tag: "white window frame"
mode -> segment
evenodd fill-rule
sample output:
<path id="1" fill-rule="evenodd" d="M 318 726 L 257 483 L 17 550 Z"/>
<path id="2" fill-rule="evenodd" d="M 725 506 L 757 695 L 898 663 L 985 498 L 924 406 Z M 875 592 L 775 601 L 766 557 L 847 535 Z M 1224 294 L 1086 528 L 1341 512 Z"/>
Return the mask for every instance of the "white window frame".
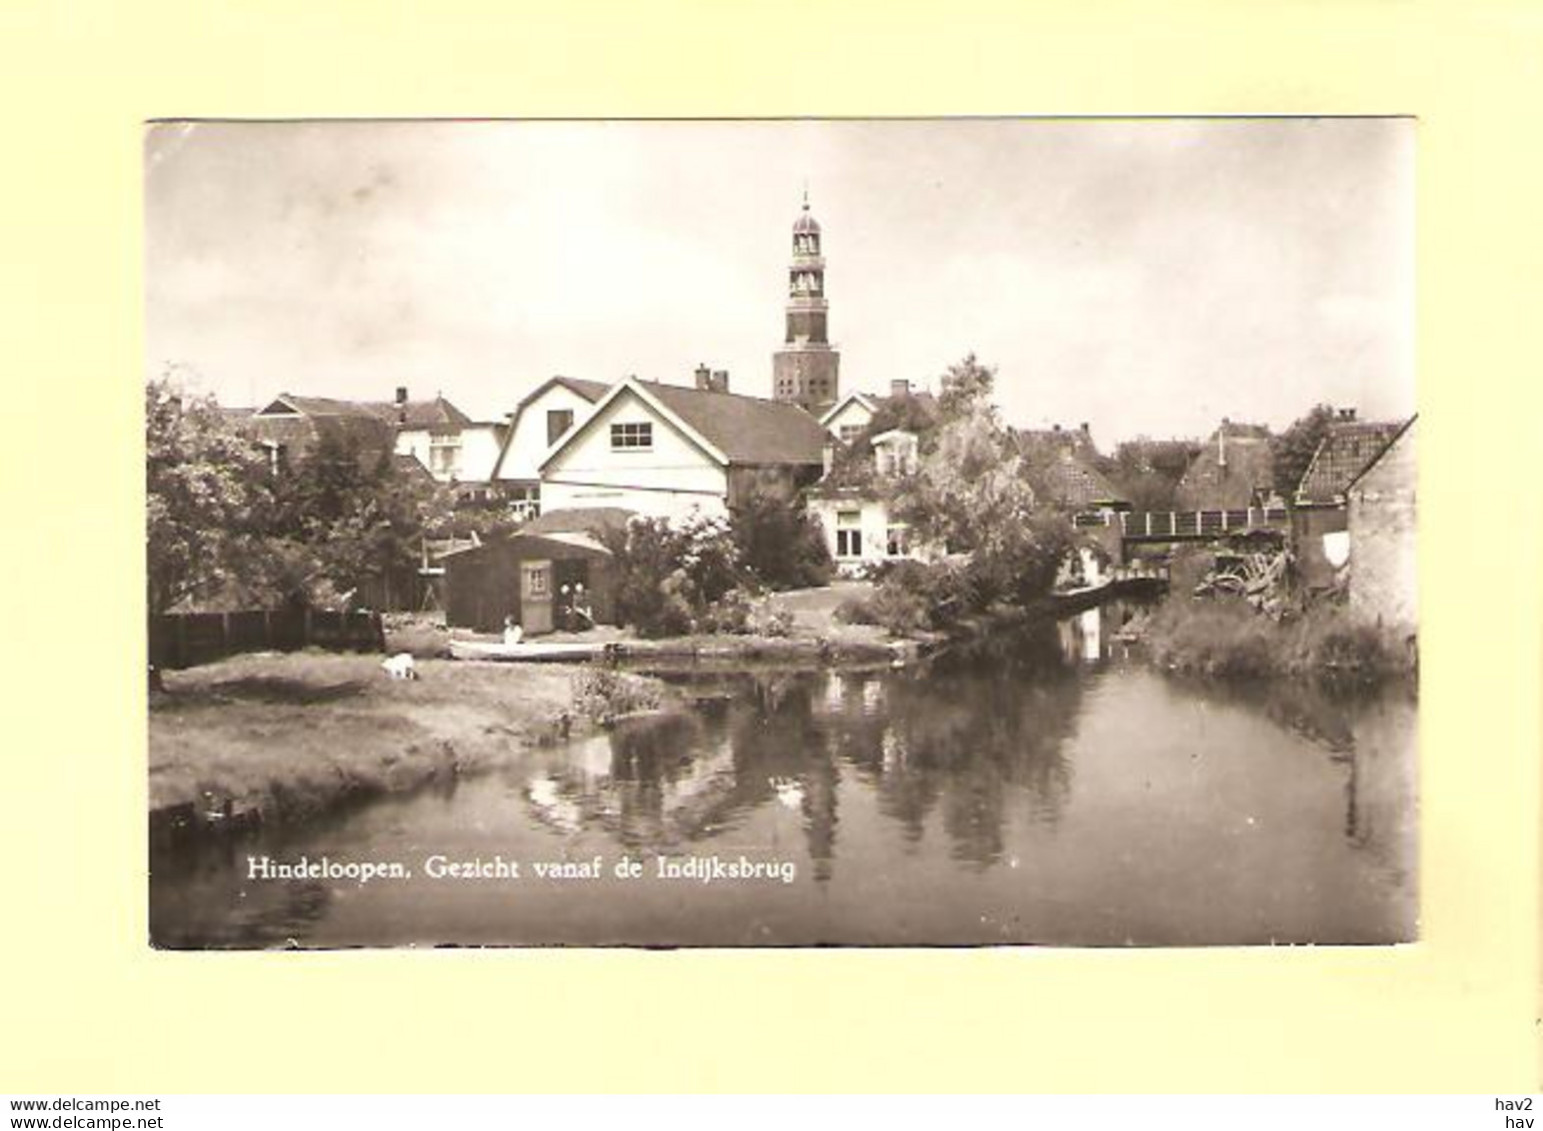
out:
<path id="1" fill-rule="evenodd" d="M 863 545 L 861 511 L 838 511 L 836 515 L 836 547 L 835 556 L 839 559 L 861 559 L 863 555 Z"/>
<path id="2" fill-rule="evenodd" d="M 651 451 L 653 447 L 652 440 L 652 421 L 641 422 L 614 422 L 610 424 L 610 450 L 620 452 Z"/>
<path id="3" fill-rule="evenodd" d="M 435 434 L 431 433 L 429 439 L 429 468 L 431 473 L 454 476 L 460 469 L 460 458 L 462 446 L 460 433 L 451 433 Z"/>

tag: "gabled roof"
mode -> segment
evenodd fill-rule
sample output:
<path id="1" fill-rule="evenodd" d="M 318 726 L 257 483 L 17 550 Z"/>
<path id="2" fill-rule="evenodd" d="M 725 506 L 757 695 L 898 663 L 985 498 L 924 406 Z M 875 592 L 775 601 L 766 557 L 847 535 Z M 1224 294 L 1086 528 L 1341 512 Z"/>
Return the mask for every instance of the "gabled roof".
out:
<path id="1" fill-rule="evenodd" d="M 1176 501 L 1182 509 L 1240 509 L 1251 505 L 1256 493 L 1272 489 L 1274 474 L 1269 429 L 1262 425 L 1224 421 L 1212 434 L 1192 461 L 1176 487 Z"/>
<path id="2" fill-rule="evenodd" d="M 930 391 L 920 390 L 898 396 L 893 394 L 882 396 L 856 391 L 847 394 L 819 416 L 819 423 L 824 427 L 828 427 L 830 423 L 842 410 L 855 401 L 863 407 L 872 415 L 876 415 L 889 406 L 902 401 L 912 401 L 928 415 L 935 413 L 936 398 Z"/>
<path id="3" fill-rule="evenodd" d="M 1387 453 L 1393 449 L 1416 422 L 1419 414 L 1415 414 L 1406 421 L 1390 436 L 1377 453 L 1346 486 L 1347 492 L 1376 467 Z"/>
<path id="4" fill-rule="evenodd" d="M 1027 460 L 1027 474 L 1039 497 L 1061 506 L 1078 508 L 1121 500 L 1122 496 L 1096 464 L 1098 454 L 1089 432 L 1082 428 L 1057 429 L 1014 430 L 1016 448 Z"/>
<path id="5" fill-rule="evenodd" d="M 430 401 L 384 402 L 369 402 L 310 396 L 300 396 L 284 393 L 258 412 L 265 415 L 299 415 L 316 418 L 360 417 L 373 418 L 395 426 L 413 429 L 441 427 L 463 428 L 474 424 L 471 418 L 440 395 Z"/>
<path id="6" fill-rule="evenodd" d="M 1297 505 L 1331 505 L 1341 502 L 1348 487 L 1387 447 L 1396 435 L 1405 429 L 1409 423 L 1387 422 L 1334 421 L 1321 442 L 1296 491 Z"/>
<path id="7" fill-rule="evenodd" d="M 826 434 L 813 416 L 795 404 L 680 386 L 650 383 L 644 387 L 735 464 L 822 463 Z"/>
<path id="8" fill-rule="evenodd" d="M 462 428 L 472 426 L 477 422 L 440 395 L 430 401 L 410 401 L 400 404 L 393 402 L 367 402 L 365 406 L 396 426 L 409 429 Z"/>
<path id="9" fill-rule="evenodd" d="M 592 403 L 599 402 L 612 387 L 611 383 L 587 379 L 556 375 L 542 382 L 522 398 L 518 402 L 513 416 L 517 417 L 520 411 L 527 405 L 537 399 L 553 386 L 561 386 L 588 400 Z"/>
<path id="10" fill-rule="evenodd" d="M 1121 499 L 1121 495 L 1098 469 L 1077 456 L 1071 448 L 1063 449 L 1061 457 L 1038 470 L 1040 485 L 1048 500 L 1067 507 L 1086 507 L 1095 503 L 1107 503 Z"/>
<path id="11" fill-rule="evenodd" d="M 819 423 L 823 426 L 827 426 L 832 419 L 854 401 L 860 404 L 871 414 L 877 412 L 878 404 L 877 399 L 865 393 L 854 391 L 847 394 L 819 416 Z"/>
<path id="12" fill-rule="evenodd" d="M 416 455 L 400 453 L 393 453 L 391 459 L 394 469 L 397 473 L 417 478 L 422 478 L 433 482 L 433 476 Z"/>
<path id="13" fill-rule="evenodd" d="M 602 400 L 612 387 L 609 383 L 587 379 L 557 375 L 542 382 L 518 402 L 513 413 L 509 414 L 508 423 L 502 438 L 500 451 L 492 472 L 493 478 L 498 479 L 501 475 L 504 462 L 514 438 L 520 418 L 527 406 L 539 398 L 554 386 L 560 386 L 593 403 Z"/>
<path id="14" fill-rule="evenodd" d="M 543 469 L 581 436 L 585 435 L 611 402 L 623 395 L 633 395 L 682 433 L 719 465 L 821 464 L 827 434 L 815 418 L 796 405 L 735 394 L 629 379 L 611 388 L 585 422 L 568 433 L 547 455 L 540 465 Z"/>
<path id="15" fill-rule="evenodd" d="M 544 534 L 573 533 L 602 533 L 625 528 L 629 520 L 637 513 L 626 508 L 612 507 L 594 507 L 590 508 L 561 508 L 545 512 L 522 525 L 520 529 L 523 533 Z"/>

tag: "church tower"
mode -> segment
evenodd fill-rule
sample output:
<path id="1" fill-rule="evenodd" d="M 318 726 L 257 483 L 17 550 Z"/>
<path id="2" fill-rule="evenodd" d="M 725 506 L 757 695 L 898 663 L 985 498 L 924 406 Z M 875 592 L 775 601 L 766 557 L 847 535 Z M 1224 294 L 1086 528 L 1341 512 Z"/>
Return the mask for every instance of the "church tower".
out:
<path id="1" fill-rule="evenodd" d="M 825 294 L 820 226 L 810 213 L 806 189 L 801 214 L 794 223 L 784 346 L 773 354 L 773 387 L 775 400 L 795 402 L 811 412 L 819 412 L 835 402 L 839 394 L 839 352 L 831 347 L 827 331 L 828 304 Z"/>

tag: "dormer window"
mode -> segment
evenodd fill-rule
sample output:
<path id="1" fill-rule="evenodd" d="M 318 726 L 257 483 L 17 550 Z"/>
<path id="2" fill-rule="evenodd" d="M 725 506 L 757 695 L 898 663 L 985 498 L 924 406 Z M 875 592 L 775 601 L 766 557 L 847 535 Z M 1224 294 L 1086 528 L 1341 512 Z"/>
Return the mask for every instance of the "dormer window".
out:
<path id="1" fill-rule="evenodd" d="M 877 470 L 882 476 L 910 475 L 915 472 L 917 460 L 917 441 L 915 436 L 907 432 L 895 431 L 876 438 L 873 443 Z"/>
<path id="2" fill-rule="evenodd" d="M 429 471 L 438 478 L 451 478 L 458 474 L 460 467 L 461 441 L 459 433 L 431 434 L 429 452 Z"/>

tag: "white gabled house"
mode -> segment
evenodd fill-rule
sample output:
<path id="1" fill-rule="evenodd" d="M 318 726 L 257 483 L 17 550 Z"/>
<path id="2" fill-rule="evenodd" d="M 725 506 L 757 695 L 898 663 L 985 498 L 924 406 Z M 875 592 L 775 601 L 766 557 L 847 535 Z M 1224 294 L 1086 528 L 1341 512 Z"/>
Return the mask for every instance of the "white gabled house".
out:
<path id="1" fill-rule="evenodd" d="M 515 512 L 528 517 L 541 513 L 540 469 L 542 463 L 555 444 L 586 419 L 613 386 L 605 382 L 558 376 L 543 383 L 521 400 L 510 417 L 503 444 L 495 463 L 492 478 Z"/>
<path id="2" fill-rule="evenodd" d="M 844 443 L 855 441 L 877 413 L 879 406 L 877 399 L 860 392 L 851 392 L 826 411 L 820 418 L 821 425 L 835 438 Z"/>
<path id="3" fill-rule="evenodd" d="M 698 374 L 697 388 L 628 379 L 610 388 L 586 417 L 558 439 L 539 464 L 542 509 L 618 507 L 646 515 L 680 520 L 693 512 L 719 516 L 754 492 L 791 497 L 821 475 L 826 434 L 815 418 L 796 405 L 728 393 L 726 373 Z"/>
<path id="4" fill-rule="evenodd" d="M 931 393 L 913 387 L 907 379 L 895 379 L 890 384 L 890 392 L 886 397 L 860 392 L 851 392 L 831 406 L 820 418 L 820 423 L 832 437 L 844 444 L 850 444 L 857 440 L 884 408 L 910 402 L 921 414 L 930 415 L 935 408 L 935 401 Z"/>
<path id="5" fill-rule="evenodd" d="M 416 458 L 438 482 L 455 485 L 458 497 L 469 500 L 487 498 L 493 471 L 504 440 L 504 425 L 495 422 L 475 421 L 442 396 L 426 402 L 408 402 L 405 389 L 399 389 L 397 402 L 385 408 L 388 420 L 395 429 L 394 453 Z"/>
<path id="6" fill-rule="evenodd" d="M 838 572 L 849 577 L 882 562 L 906 559 L 923 560 L 935 556 L 928 547 L 916 544 L 907 525 L 892 518 L 884 496 L 885 481 L 916 473 L 919 457 L 919 437 L 912 431 L 893 429 L 871 438 L 872 465 L 854 473 L 833 472 L 808 492 L 806 508 L 820 525 Z"/>
<path id="7" fill-rule="evenodd" d="M 485 493 L 503 443 L 503 424 L 475 421 L 442 396 L 426 401 L 409 401 L 407 387 L 397 387 L 395 400 L 378 402 L 283 394 L 243 419 L 243 427 L 267 450 L 274 469 L 293 463 L 325 435 L 355 445 L 366 460 L 385 451 L 416 460 L 438 482 L 455 484 L 463 498 L 480 489 Z"/>

